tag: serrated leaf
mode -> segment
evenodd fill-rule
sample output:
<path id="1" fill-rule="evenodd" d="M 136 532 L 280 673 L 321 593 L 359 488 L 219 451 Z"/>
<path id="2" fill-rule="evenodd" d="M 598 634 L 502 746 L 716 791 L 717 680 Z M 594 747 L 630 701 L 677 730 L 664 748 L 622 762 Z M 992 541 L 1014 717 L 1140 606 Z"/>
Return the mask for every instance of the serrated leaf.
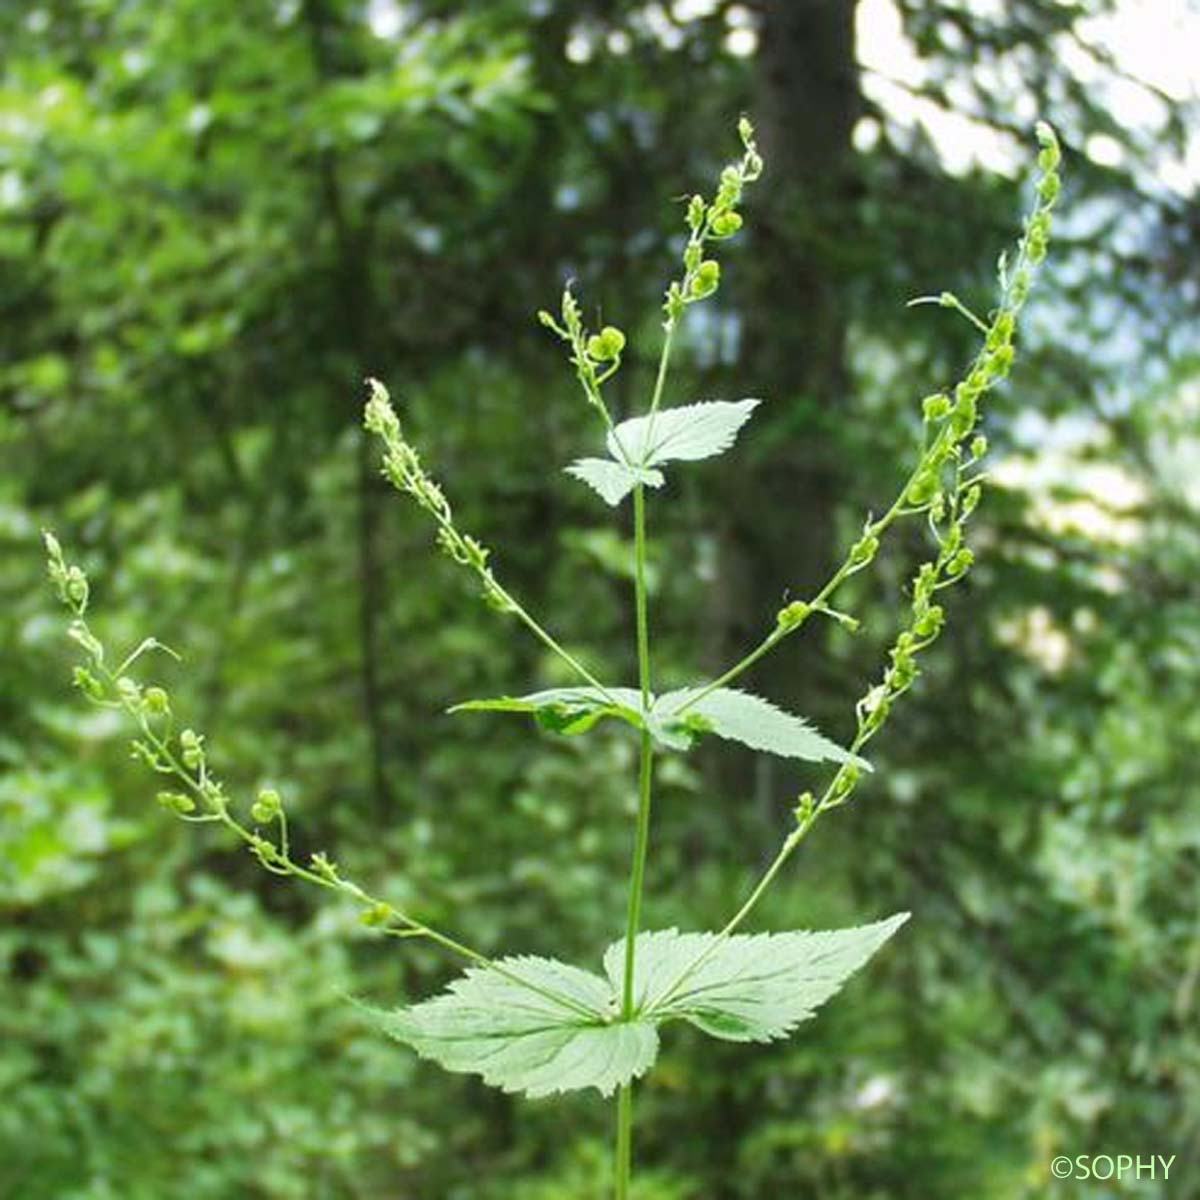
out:
<path id="1" fill-rule="evenodd" d="M 651 729 L 664 729 L 680 737 L 706 730 L 726 739 L 737 741 L 754 749 L 782 756 L 814 761 L 851 762 L 867 770 L 871 769 L 868 763 L 824 736 L 803 718 L 788 713 L 762 698 L 732 688 L 719 688 L 691 702 L 704 691 L 699 687 L 665 693 L 654 702 L 651 715 Z M 680 721 L 673 720 L 683 710 Z"/>
<path id="2" fill-rule="evenodd" d="M 638 482 L 657 488 L 663 486 L 664 478 L 661 472 L 651 468 L 636 467 L 608 459 L 583 458 L 565 468 L 566 473 L 587 483 L 611 506 L 617 506 L 633 489 Z"/>
<path id="3" fill-rule="evenodd" d="M 494 1087 L 535 1097 L 594 1087 L 605 1095 L 647 1071 L 658 1055 L 658 1024 L 684 1019 L 714 1037 L 734 1041 L 769 1041 L 783 1036 L 817 1010 L 909 917 L 903 912 L 878 923 L 845 930 L 732 936 L 724 939 L 713 933 L 646 932 L 638 936 L 633 1019 L 617 1022 L 624 977 L 624 940 L 611 944 L 604 957 L 605 978 L 554 960 L 530 957 L 505 958 L 489 967 L 472 967 L 431 1000 L 391 1011 L 359 1006 L 380 1029 L 449 1071 L 477 1074 Z"/>
<path id="4" fill-rule="evenodd" d="M 454 1072 L 479 1074 L 489 1085 L 535 1097 L 593 1087 L 605 1095 L 647 1071 L 657 1057 L 658 1037 L 653 1023 L 646 1021 L 610 1023 L 613 991 L 609 983 L 598 975 L 552 960 L 537 958 L 508 958 L 495 964 L 526 982 L 565 995 L 579 1006 L 572 1009 L 488 968 L 472 968 L 455 980 L 443 994 L 420 1004 L 390 1012 L 374 1009 L 365 1010 L 382 1031 L 412 1047 L 418 1054 Z"/>
<path id="5" fill-rule="evenodd" d="M 449 708 L 450 714 L 465 711 L 489 711 L 533 713 L 543 727 L 555 732 L 570 734 L 583 733 L 605 717 L 615 717 L 636 726 L 641 727 L 641 695 L 638 690 L 629 688 L 608 688 L 606 693 L 595 687 L 571 687 L 544 690 L 519 697 L 504 697 L 466 701 Z"/>
<path id="6" fill-rule="evenodd" d="M 730 936 L 723 941 L 714 933 L 680 933 L 675 930 L 641 933 L 637 940 L 634 989 L 637 1016 L 647 1021 L 686 1020 L 714 1037 L 735 1041 L 768 1041 L 782 1037 L 810 1016 L 908 920 L 909 913 L 900 913 L 880 922 L 844 930 Z M 623 981 L 625 940 L 610 945 L 604 959 L 605 970 L 615 993 Z M 704 955 L 708 955 L 691 974 L 683 974 Z"/>
<path id="7" fill-rule="evenodd" d="M 622 422 L 608 435 L 607 444 L 612 457 L 640 467 L 651 467 L 671 460 L 694 461 L 716 456 L 728 449 L 760 401 L 756 399 L 745 399 L 737 402 L 715 401 L 679 406 Z"/>

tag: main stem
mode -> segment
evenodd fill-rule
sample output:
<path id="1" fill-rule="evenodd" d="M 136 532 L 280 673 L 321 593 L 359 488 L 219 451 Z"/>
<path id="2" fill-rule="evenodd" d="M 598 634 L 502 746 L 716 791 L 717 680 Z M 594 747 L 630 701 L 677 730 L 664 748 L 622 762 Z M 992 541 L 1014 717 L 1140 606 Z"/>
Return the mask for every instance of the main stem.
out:
<path id="1" fill-rule="evenodd" d="M 639 773 L 639 793 L 634 850 L 629 885 L 621 1014 L 621 1020 L 630 1021 L 634 1014 L 636 949 L 649 840 L 653 771 L 653 745 L 650 731 L 643 727 L 640 740 Z M 644 487 L 638 483 L 633 492 L 635 560 L 635 602 L 639 684 L 643 712 L 647 714 L 651 701 L 652 687 L 646 578 L 646 523 Z M 617 1100 L 617 1129 L 615 1151 L 615 1200 L 628 1200 L 631 1176 L 633 1112 L 632 1081 L 620 1087 Z M 650 408 L 651 420 L 659 407 L 665 383 L 675 323 L 671 320 L 667 325 Z"/>
<path id="2" fill-rule="evenodd" d="M 629 887 L 621 1013 L 621 1020 L 629 1021 L 634 1016 L 636 947 L 648 849 L 652 794 L 653 748 L 650 732 L 643 727 L 640 740 L 638 805 L 634 848 Z M 643 711 L 647 711 L 650 705 L 651 683 L 647 602 L 645 579 L 646 551 L 644 488 L 639 484 L 634 491 L 635 591 L 639 680 Z M 621 1086 L 618 1097 L 615 1200 L 628 1200 L 632 1154 L 632 1082 Z"/>

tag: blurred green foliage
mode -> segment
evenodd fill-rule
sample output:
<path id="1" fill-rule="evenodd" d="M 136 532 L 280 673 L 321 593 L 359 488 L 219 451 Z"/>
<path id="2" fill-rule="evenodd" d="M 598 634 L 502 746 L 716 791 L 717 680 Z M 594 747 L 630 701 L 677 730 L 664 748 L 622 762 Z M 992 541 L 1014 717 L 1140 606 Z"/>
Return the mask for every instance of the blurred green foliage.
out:
<path id="1" fill-rule="evenodd" d="M 629 331 L 624 405 L 649 381 L 660 287 L 674 259 L 683 196 L 728 156 L 734 115 L 754 113 L 769 166 L 713 315 L 690 326 L 673 398 L 767 396 L 742 452 L 678 482 L 653 524 L 659 672 L 671 687 L 713 668 L 774 617 L 782 579 L 798 594 L 895 485 L 919 430 L 919 398 L 962 365 L 970 330 L 906 298 L 943 287 L 982 296 L 1021 197 L 1003 173 L 948 169 L 934 140 L 890 110 L 854 56 L 853 4 L 436 3 L 341 0 L 26 0 L 0 10 L 0 1195 L 25 1200 L 257 1197 L 588 1200 L 605 1196 L 610 1112 L 590 1098 L 520 1103 L 423 1064 L 360 1026 L 344 994 L 390 1003 L 428 994 L 454 967 L 428 948 L 380 942 L 343 910 L 265 876 L 245 854 L 162 815 L 117 723 L 78 704 L 36 535 L 52 524 L 93 572 L 98 622 L 114 645 L 154 633 L 186 657 L 160 666 L 231 784 L 285 789 L 302 849 L 328 848 L 374 889 L 495 951 L 532 951 L 588 962 L 619 932 L 633 799 L 633 743 L 618 730 L 580 745 L 478 715 L 440 716 L 456 699 L 565 682 L 535 644 L 508 635 L 430 548 L 424 526 L 386 493 L 356 425 L 364 373 L 386 379 L 468 526 L 497 548 L 502 574 L 572 649 L 629 678 L 628 531 L 557 469 L 590 447 L 589 417 L 534 314 L 573 276 L 588 306 Z M 1155 157 L 1181 143 L 1193 112 L 1168 103 L 1152 137 L 1127 128 L 1105 88 L 1070 73 L 1091 6 L 1015 0 L 999 18 L 950 1 L 895 6 L 928 73 L 923 101 L 970 111 L 980 136 L 1006 137 L 1027 109 L 1053 118 L 1067 146 L 1064 246 L 1012 382 L 986 420 L 999 463 L 974 536 L 980 564 L 913 698 L 875 748 L 876 778 L 802 855 L 758 918 L 763 929 L 849 924 L 908 907 L 916 919 L 845 997 L 782 1049 L 719 1046 L 674 1029 L 639 1106 L 639 1200 L 1055 1197 L 1048 1161 L 1056 1153 L 1178 1154 L 1181 1174 L 1200 1146 L 1200 830 L 1195 811 L 1200 680 L 1195 203 L 1159 185 Z M 720 922 L 786 826 L 801 770 L 758 771 L 716 750 L 664 771 L 646 923 L 697 929 Z M 891 611 L 920 547 L 896 543 L 853 601 L 869 619 L 857 638 L 835 628 L 785 651 L 755 684 L 843 735 L 859 684 L 891 637 Z M 1082 152 L 1097 133 L 1120 142 L 1122 166 L 1099 165 Z M 1199 1186 L 1186 1176 L 1138 1194 L 1186 1196 Z M 759 48 L 729 39 L 756 26 Z"/>

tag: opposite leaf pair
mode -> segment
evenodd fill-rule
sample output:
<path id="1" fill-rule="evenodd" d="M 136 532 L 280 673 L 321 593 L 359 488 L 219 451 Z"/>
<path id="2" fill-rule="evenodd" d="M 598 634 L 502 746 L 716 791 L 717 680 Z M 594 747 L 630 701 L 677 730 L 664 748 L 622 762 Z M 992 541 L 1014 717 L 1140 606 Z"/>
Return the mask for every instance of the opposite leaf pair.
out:
<path id="1" fill-rule="evenodd" d="M 735 402 L 719 401 L 697 403 L 654 412 L 622 422 L 611 429 L 605 442 L 611 458 L 583 458 L 564 468 L 568 473 L 588 484 L 611 506 L 617 506 L 639 483 L 656 488 L 663 486 L 664 476 L 656 467 L 670 461 L 697 461 L 720 454 L 732 445 L 738 432 L 760 402 L 755 398 Z"/>
<path id="2" fill-rule="evenodd" d="M 741 1042 L 766 1042 L 783 1037 L 833 995 L 910 916 L 902 912 L 880 922 L 840 931 L 721 936 L 713 933 L 644 932 L 637 937 L 634 1013 L 630 1020 L 619 1020 L 625 941 L 614 942 L 604 955 L 604 977 L 548 958 L 516 957 L 498 960 L 504 972 L 472 968 L 434 999 L 396 1011 L 365 1009 L 383 1031 L 450 1071 L 479 1074 L 489 1085 L 535 1097 L 594 1087 L 605 1095 L 647 1072 L 659 1053 L 658 1025 L 683 1019 L 716 1038 Z"/>
<path id="3" fill-rule="evenodd" d="M 581 734 L 608 716 L 648 730 L 660 747 L 687 751 L 698 734 L 709 733 L 767 753 L 816 762 L 850 763 L 869 771 L 871 766 L 821 734 L 802 718 L 787 713 L 765 699 L 731 688 L 687 688 L 652 697 L 645 711 L 638 689 L 583 686 L 543 690 L 523 696 L 469 701 L 455 706 L 450 712 L 473 711 L 525 712 L 534 714 L 543 727 L 564 734 Z"/>

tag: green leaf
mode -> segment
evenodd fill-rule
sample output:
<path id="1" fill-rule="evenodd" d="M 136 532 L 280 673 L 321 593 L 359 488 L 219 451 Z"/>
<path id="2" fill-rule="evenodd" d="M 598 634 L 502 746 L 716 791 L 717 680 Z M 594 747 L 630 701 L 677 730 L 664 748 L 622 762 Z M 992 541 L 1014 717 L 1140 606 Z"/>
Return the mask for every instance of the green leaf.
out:
<path id="1" fill-rule="evenodd" d="M 811 761 L 851 762 L 867 770 L 871 769 L 868 763 L 824 736 L 804 719 L 787 713 L 765 699 L 730 688 L 719 688 L 690 703 L 704 689 L 690 688 L 664 694 L 655 701 L 651 716 L 651 729 L 672 733 L 678 738 L 687 738 L 689 734 L 707 731 L 764 752 Z M 685 709 L 680 720 L 675 716 Z"/>
<path id="2" fill-rule="evenodd" d="M 634 987 L 637 1017 L 658 1023 L 673 1019 L 684 1019 L 714 1037 L 734 1041 L 770 1041 L 784 1036 L 838 991 L 849 976 L 860 967 L 908 920 L 909 913 L 900 913 L 880 922 L 843 930 L 729 936 L 723 940 L 714 933 L 680 933 L 674 930 L 641 933 L 637 940 Z M 605 970 L 615 993 L 623 981 L 625 940 L 610 945 L 604 959 Z"/>
<path id="3" fill-rule="evenodd" d="M 658 1053 L 658 1036 L 653 1023 L 646 1021 L 612 1023 L 614 991 L 602 977 L 553 960 L 525 957 L 504 959 L 495 965 L 526 983 L 568 996 L 578 1007 L 573 1009 L 489 968 L 472 968 L 453 982 L 445 993 L 422 1003 L 390 1012 L 376 1009 L 365 1010 L 380 1029 L 451 1072 L 479 1074 L 489 1085 L 535 1097 L 593 1087 L 606 1096 L 650 1068 Z"/>
<path id="4" fill-rule="evenodd" d="M 491 1086 L 536 1097 L 593 1087 L 605 1095 L 647 1071 L 659 1053 L 658 1024 L 684 1019 L 714 1037 L 734 1041 L 769 1041 L 783 1036 L 814 1013 L 909 917 L 903 912 L 878 923 L 845 930 L 732 936 L 724 939 L 713 933 L 646 932 L 638 936 L 634 984 L 635 1011 L 631 1020 L 617 1021 L 624 980 L 624 940 L 612 944 L 604 955 L 605 978 L 564 963 L 541 958 L 515 957 L 465 971 L 439 997 L 391 1011 L 359 1006 L 379 1029 L 452 1072 L 479 1074 Z"/>
<path id="5" fill-rule="evenodd" d="M 609 433 L 606 444 L 612 459 L 588 458 L 580 459 L 565 468 L 568 473 L 588 484 L 611 506 L 617 506 L 639 482 L 657 488 L 663 486 L 664 478 L 654 465 L 674 460 L 699 460 L 719 454 L 732 445 L 739 430 L 760 402 L 755 398 L 736 402 L 714 401 L 676 407 L 622 422 Z"/>
<path id="6" fill-rule="evenodd" d="M 608 688 L 606 693 L 595 687 L 571 687 L 545 690 L 518 697 L 505 697 L 467 701 L 449 708 L 450 714 L 465 711 L 490 711 L 532 713 L 544 728 L 563 734 L 584 733 L 604 717 L 615 717 L 640 728 L 642 724 L 640 691 L 630 688 Z"/>
<path id="7" fill-rule="evenodd" d="M 664 484 L 663 474 L 656 470 L 630 466 L 623 462 L 594 458 L 583 458 L 565 468 L 565 472 L 588 484 L 611 506 L 617 506 L 639 481 L 656 489 Z"/>
<path id="8" fill-rule="evenodd" d="M 737 402 L 716 401 L 680 406 L 622 422 L 608 435 L 607 446 L 614 459 L 626 461 L 634 466 L 649 467 L 672 460 L 696 461 L 717 455 L 728 449 L 760 400 L 745 399 Z"/>

